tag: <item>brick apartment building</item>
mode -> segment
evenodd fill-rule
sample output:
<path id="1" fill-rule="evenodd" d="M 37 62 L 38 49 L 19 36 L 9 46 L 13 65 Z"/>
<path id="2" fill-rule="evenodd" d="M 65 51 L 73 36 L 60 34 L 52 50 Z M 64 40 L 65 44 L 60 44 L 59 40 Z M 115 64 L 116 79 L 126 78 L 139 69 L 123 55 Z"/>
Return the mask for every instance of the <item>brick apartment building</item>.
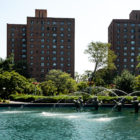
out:
<path id="1" fill-rule="evenodd" d="M 140 55 L 140 12 L 139 10 L 135 10 L 131 12 L 129 16 L 129 19 L 113 19 L 108 29 L 108 42 L 111 43 L 111 49 L 114 50 L 114 51 L 117 56 L 116 62 L 115 63 L 119 74 L 125 69 L 129 70 L 132 74 L 136 74 L 137 75 L 139 73 L 136 67 L 138 63 L 137 60 L 137 56 Z"/>
<path id="2" fill-rule="evenodd" d="M 57 18 L 47 17 L 47 10 L 42 10 L 37 9 L 36 11 L 35 9 L 35 17 L 27 17 L 27 24 L 7 24 L 7 58 L 12 52 L 14 55 L 15 62 L 24 61 L 28 62 L 27 63 L 27 67 L 23 65 L 23 69 L 27 69 L 29 76 L 38 80 L 38 81 L 42 81 L 49 70 L 54 69 L 59 69 L 65 72 L 70 73 L 72 77 L 74 77 L 75 59 L 75 19 L 71 18 Z"/>

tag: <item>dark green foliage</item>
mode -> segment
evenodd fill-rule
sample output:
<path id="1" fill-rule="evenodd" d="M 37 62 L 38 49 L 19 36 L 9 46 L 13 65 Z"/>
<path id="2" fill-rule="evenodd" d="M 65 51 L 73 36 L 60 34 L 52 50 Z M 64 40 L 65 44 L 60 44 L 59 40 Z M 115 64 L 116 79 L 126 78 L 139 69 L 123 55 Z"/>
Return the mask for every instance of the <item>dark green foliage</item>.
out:
<path id="1" fill-rule="evenodd" d="M 57 94 L 64 94 L 71 93 L 75 91 L 76 91 L 76 81 L 72 78 L 71 78 L 69 74 L 66 73 L 59 70 L 51 70 L 46 76 L 46 83 L 52 81 L 51 84 L 51 85 L 55 85 L 53 87 L 53 89 L 56 88 L 55 91 L 56 89 Z M 45 94 L 47 95 L 51 93 L 42 93 L 45 95 Z M 43 92 L 47 91 L 47 88 L 45 91 L 43 87 Z M 45 86 L 46 85 L 42 86 L 45 87 Z M 46 87 L 48 86 L 47 84 Z"/>
<path id="2" fill-rule="evenodd" d="M 14 65 L 14 58 L 12 54 L 10 57 L 9 57 L 4 60 L 1 58 L 0 61 L 0 73 L 3 73 L 5 71 L 9 71 L 9 72 L 13 70 L 14 68 L 13 69 Z"/>
<path id="3" fill-rule="evenodd" d="M 31 83 L 24 77 L 14 71 L 10 71 L 12 72 L 3 72 L 3 74 L 0 74 L 0 97 L 5 99 L 9 98 L 9 95 L 17 93 L 22 93 L 33 94 L 35 90 L 35 85 L 34 85 Z M 41 91 L 41 90 L 40 88 L 39 90 L 37 86 L 37 91 L 38 95 Z"/>
<path id="4" fill-rule="evenodd" d="M 88 86 L 87 82 L 84 82 L 82 81 L 78 83 L 77 86 L 77 90 L 80 91 L 85 91 L 85 90 Z"/>
<path id="5" fill-rule="evenodd" d="M 114 79 L 114 83 L 116 86 L 116 88 L 124 91 L 128 93 L 129 93 L 133 92 L 135 85 L 135 78 L 129 71 L 125 70 L 124 70 L 121 75 L 122 76 L 118 76 Z"/>
<path id="6" fill-rule="evenodd" d="M 25 60 L 23 61 L 24 60 L 16 62 L 15 61 L 13 69 L 21 75 L 26 76 L 24 77 L 29 78 L 29 76 L 27 70 L 27 62 Z"/>

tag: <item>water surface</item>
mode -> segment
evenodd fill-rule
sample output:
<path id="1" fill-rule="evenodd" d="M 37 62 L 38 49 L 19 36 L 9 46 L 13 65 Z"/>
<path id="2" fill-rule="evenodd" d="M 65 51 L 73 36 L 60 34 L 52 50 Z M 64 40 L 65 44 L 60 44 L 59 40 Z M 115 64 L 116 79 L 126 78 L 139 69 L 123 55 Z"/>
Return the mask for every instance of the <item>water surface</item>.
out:
<path id="1" fill-rule="evenodd" d="M 136 114 L 132 113 L 133 109 L 123 109 L 122 112 L 111 112 L 111 108 L 100 108 L 99 111 L 95 111 L 92 109 L 87 108 L 80 112 L 78 112 L 73 108 L 28 108 L 0 108 L 0 140 L 140 140 L 140 114 Z"/>

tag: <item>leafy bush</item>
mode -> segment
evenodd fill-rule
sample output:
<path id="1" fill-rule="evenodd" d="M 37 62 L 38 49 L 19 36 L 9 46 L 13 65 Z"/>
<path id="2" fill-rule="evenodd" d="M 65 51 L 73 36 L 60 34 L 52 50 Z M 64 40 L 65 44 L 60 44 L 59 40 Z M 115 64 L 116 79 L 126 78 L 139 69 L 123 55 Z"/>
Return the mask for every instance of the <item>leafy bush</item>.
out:
<path id="1" fill-rule="evenodd" d="M 121 75 L 122 76 L 118 76 L 114 79 L 114 83 L 116 86 L 116 88 L 124 91 L 128 93 L 130 93 L 134 90 L 135 84 L 135 78 L 132 74 L 131 75 L 129 71 L 125 70 L 124 70 Z M 116 93 L 119 94 L 121 93 Z"/>

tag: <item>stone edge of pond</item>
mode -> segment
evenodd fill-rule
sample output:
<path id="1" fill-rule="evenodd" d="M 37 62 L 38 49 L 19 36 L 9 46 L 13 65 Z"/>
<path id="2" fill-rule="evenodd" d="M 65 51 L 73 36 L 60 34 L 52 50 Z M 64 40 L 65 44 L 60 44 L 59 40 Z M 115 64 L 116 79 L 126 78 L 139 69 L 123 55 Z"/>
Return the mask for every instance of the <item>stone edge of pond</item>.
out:
<path id="1" fill-rule="evenodd" d="M 22 107 L 20 106 L 27 107 L 75 107 L 75 104 L 73 103 L 0 103 L 0 107 Z M 113 107 L 116 105 L 114 104 L 103 104 L 99 107 Z M 134 107 L 133 106 L 132 104 L 126 104 L 124 105 L 123 106 L 123 107 L 130 108 Z M 82 107 L 94 107 L 94 105 L 92 104 L 87 104 Z"/>

